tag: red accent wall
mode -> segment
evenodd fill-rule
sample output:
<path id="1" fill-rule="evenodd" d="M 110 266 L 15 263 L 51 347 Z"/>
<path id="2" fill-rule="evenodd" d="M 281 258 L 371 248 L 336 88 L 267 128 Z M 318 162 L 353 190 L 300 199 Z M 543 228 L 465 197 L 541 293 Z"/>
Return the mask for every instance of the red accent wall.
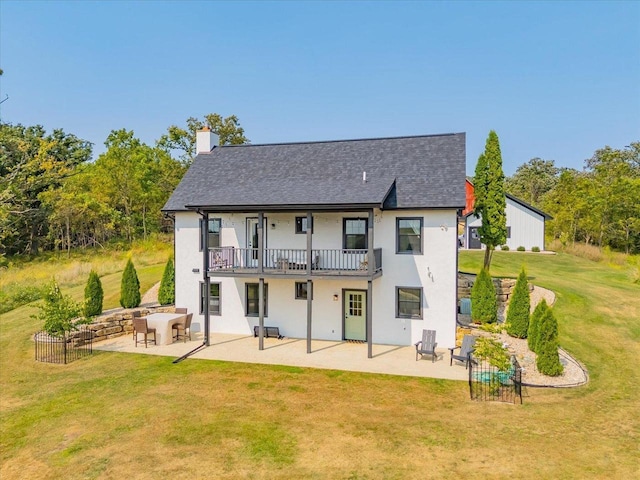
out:
<path id="1" fill-rule="evenodd" d="M 474 192 L 474 188 L 472 183 L 468 179 L 465 182 L 465 193 L 466 197 L 465 208 L 461 214 L 466 215 L 472 211 L 475 199 Z"/>

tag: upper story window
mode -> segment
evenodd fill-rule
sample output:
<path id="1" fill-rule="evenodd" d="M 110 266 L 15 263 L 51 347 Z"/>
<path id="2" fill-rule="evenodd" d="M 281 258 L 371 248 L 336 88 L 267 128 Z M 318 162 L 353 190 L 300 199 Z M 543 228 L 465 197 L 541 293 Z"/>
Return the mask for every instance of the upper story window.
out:
<path id="1" fill-rule="evenodd" d="M 210 218 L 208 224 L 207 236 L 208 248 L 215 248 L 220 247 L 221 243 L 220 244 L 221 219 L 219 218 Z"/>
<path id="2" fill-rule="evenodd" d="M 306 216 L 302 217 L 295 217 L 295 233 L 298 234 L 306 234 L 308 229 L 307 224 L 307 218 Z M 313 221 L 312 223 L 312 234 L 313 232 Z"/>
<path id="3" fill-rule="evenodd" d="M 367 236 L 368 220 L 361 218 L 345 218 L 343 221 L 343 249 L 367 249 Z"/>
<path id="4" fill-rule="evenodd" d="M 220 235 L 221 227 L 222 223 L 221 218 L 210 218 L 208 222 L 206 234 L 207 240 L 207 248 L 215 248 L 220 247 Z M 203 249 L 203 238 L 202 234 L 204 227 L 205 223 L 203 219 L 200 219 L 200 239 L 199 250 L 202 251 Z"/>
<path id="5" fill-rule="evenodd" d="M 422 233 L 423 219 L 419 217 L 413 218 L 397 218 L 397 232 L 396 253 L 417 254 L 422 254 Z"/>

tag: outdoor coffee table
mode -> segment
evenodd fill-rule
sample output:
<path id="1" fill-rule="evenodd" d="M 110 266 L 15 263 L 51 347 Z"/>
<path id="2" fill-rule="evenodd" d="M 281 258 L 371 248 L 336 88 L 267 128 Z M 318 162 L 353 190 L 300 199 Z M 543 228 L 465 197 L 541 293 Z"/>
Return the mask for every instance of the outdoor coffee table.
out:
<path id="1" fill-rule="evenodd" d="M 172 328 L 175 324 L 180 322 L 186 316 L 185 314 L 167 313 L 154 313 L 146 316 L 149 328 L 156 328 L 156 345 L 170 345 L 173 341 Z"/>

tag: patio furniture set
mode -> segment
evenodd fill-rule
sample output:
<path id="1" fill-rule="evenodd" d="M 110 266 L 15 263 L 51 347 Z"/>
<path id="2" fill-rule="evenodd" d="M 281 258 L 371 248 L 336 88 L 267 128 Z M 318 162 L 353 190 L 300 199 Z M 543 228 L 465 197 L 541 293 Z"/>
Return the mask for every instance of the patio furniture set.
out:
<path id="1" fill-rule="evenodd" d="M 174 313 L 155 313 L 142 317 L 140 312 L 133 312 L 133 337 L 136 348 L 139 343 L 144 343 L 147 349 L 148 342 L 152 341 L 154 345 L 168 345 L 174 342 L 182 339 L 185 343 L 187 339 L 191 340 L 191 322 L 193 313 L 187 313 L 187 308 L 176 308 Z M 143 335 L 143 339 L 139 339 L 139 335 Z"/>

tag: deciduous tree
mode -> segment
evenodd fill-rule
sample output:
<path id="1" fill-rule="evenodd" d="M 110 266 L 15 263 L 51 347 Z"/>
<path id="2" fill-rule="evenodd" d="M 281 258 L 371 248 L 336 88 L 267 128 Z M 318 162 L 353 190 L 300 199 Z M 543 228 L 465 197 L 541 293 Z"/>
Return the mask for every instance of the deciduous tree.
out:
<path id="1" fill-rule="evenodd" d="M 240 125 L 238 118 L 234 115 L 224 118 L 220 115 L 216 113 L 212 113 L 205 116 L 203 120 L 192 117 L 188 118 L 185 127 L 179 127 L 173 124 L 167 129 L 167 133 L 161 136 L 157 143 L 158 147 L 168 152 L 177 151 L 179 160 L 185 165 L 190 165 L 196 154 L 196 132 L 206 125 L 211 129 L 211 131 L 219 136 L 220 145 L 235 145 L 248 143 L 248 139 L 244 136 L 244 130 Z"/>

